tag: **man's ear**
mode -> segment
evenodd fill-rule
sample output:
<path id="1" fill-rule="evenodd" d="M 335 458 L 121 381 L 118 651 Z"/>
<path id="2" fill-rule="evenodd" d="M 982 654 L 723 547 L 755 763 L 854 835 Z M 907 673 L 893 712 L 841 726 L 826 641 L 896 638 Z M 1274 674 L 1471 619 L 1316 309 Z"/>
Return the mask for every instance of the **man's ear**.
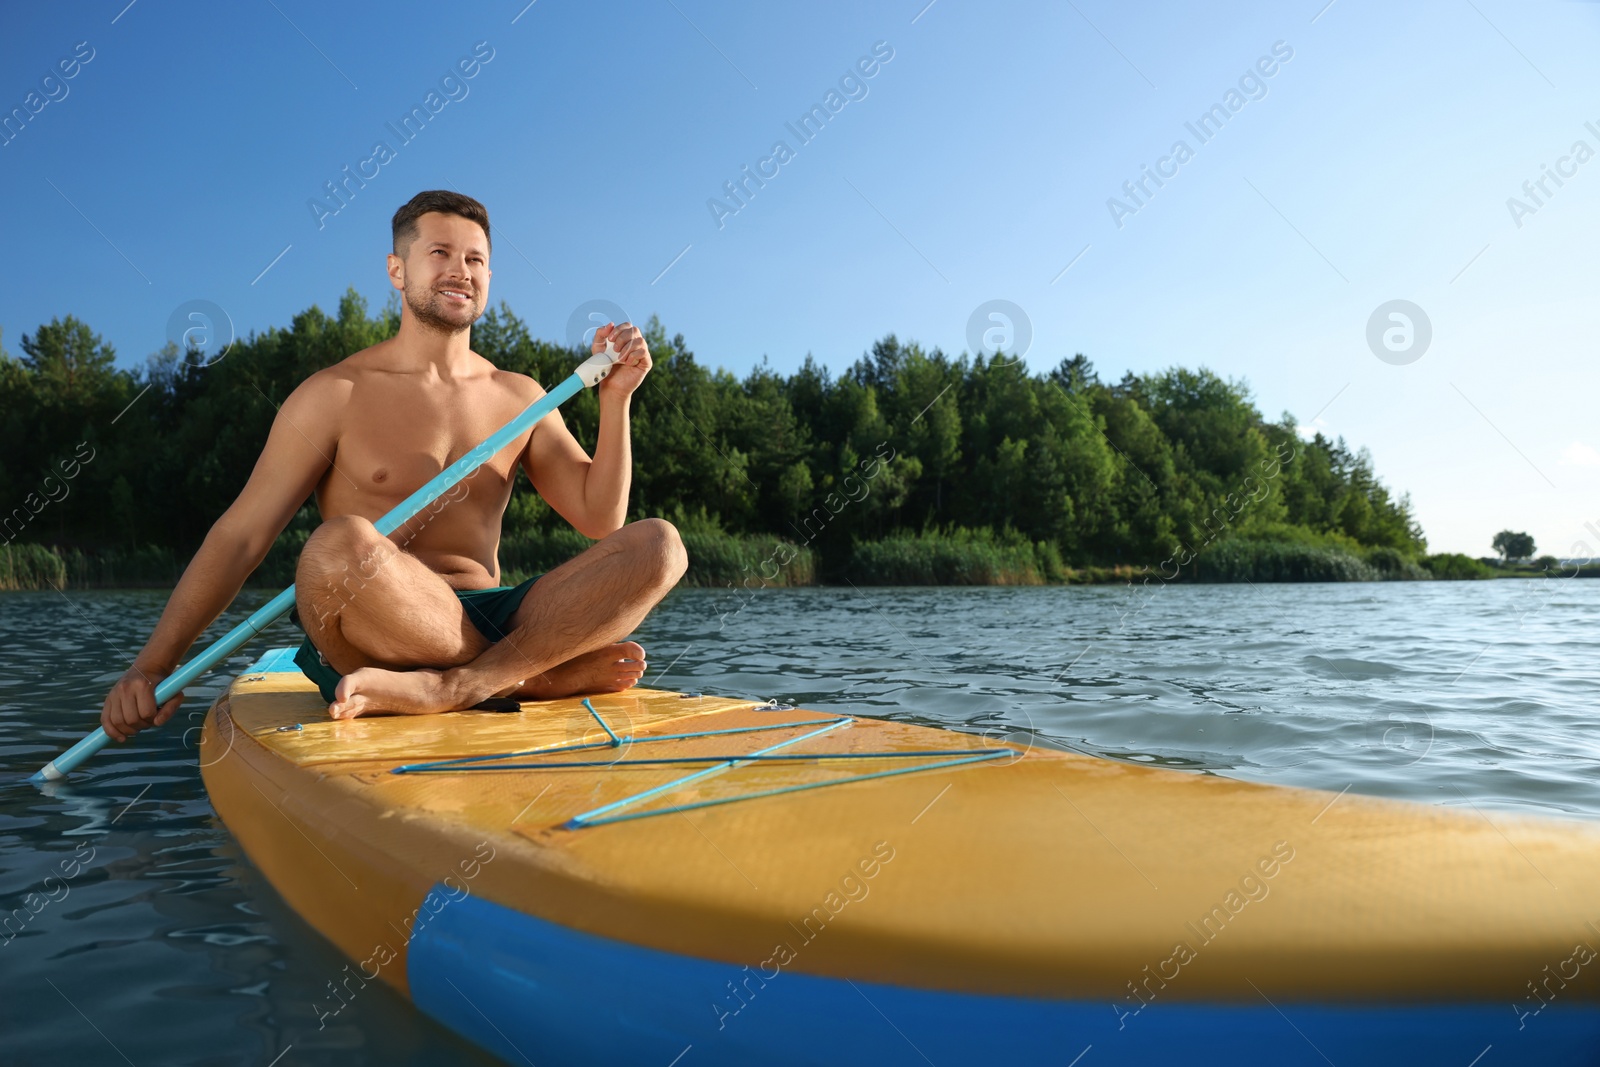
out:
<path id="1" fill-rule="evenodd" d="M 404 271 L 405 267 L 404 260 L 392 252 L 386 255 L 386 269 L 392 285 L 395 289 L 404 291 Z"/>

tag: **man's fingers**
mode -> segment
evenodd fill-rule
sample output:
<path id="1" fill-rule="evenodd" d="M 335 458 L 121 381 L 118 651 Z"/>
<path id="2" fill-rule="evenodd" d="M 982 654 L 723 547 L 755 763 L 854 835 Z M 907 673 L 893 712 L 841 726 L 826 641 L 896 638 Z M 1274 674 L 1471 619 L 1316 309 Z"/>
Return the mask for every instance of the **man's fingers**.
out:
<path id="1" fill-rule="evenodd" d="M 122 702 L 118 695 L 114 692 L 108 699 L 102 714 L 102 727 L 111 738 L 120 743 L 126 740 L 128 735 L 125 721 L 122 711 Z"/>
<path id="2" fill-rule="evenodd" d="M 112 695 L 108 694 L 102 706 L 101 727 L 113 740 L 117 740 L 114 724 L 111 717 Z"/>
<path id="3" fill-rule="evenodd" d="M 154 698 L 154 684 L 158 680 L 136 670 L 137 679 L 125 678 L 108 695 L 102 711 L 102 727 L 109 737 L 121 744 L 148 726 L 165 724 L 176 711 L 182 699 L 181 693 L 158 708 Z"/>
<path id="4" fill-rule="evenodd" d="M 125 695 L 120 708 L 119 727 L 124 739 L 130 739 L 142 729 L 145 723 L 136 697 L 130 698 Z M 154 710 L 152 702 L 151 710 Z"/>
<path id="5" fill-rule="evenodd" d="M 134 687 L 134 696 L 135 706 L 132 710 L 138 723 L 145 724 L 154 720 L 157 714 L 157 710 L 154 699 L 153 688 L 140 685 Z"/>
<path id="6" fill-rule="evenodd" d="M 161 707 L 154 720 L 154 725 L 161 726 L 171 719 L 181 704 L 184 695 L 180 692 Z"/>
<path id="7" fill-rule="evenodd" d="M 619 324 L 612 322 L 599 327 L 595 332 L 592 351 L 596 354 L 603 352 L 605 344 L 608 340 L 613 344 L 619 353 L 625 351 L 633 336 L 638 332 L 636 328 L 627 323 Z"/>
<path id="8" fill-rule="evenodd" d="M 644 338 L 637 330 L 633 330 L 632 335 L 619 350 L 619 361 L 631 366 L 638 366 L 649 367 L 649 360 L 648 345 Z"/>

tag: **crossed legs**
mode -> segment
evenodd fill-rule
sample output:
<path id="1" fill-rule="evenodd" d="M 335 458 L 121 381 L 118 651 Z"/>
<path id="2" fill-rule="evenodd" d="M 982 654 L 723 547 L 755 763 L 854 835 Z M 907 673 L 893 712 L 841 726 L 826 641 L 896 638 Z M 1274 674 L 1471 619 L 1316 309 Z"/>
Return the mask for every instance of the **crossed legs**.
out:
<path id="1" fill-rule="evenodd" d="M 512 618 L 506 638 L 492 644 L 473 626 L 446 580 L 378 533 L 369 520 L 345 515 L 323 523 L 308 540 L 297 567 L 297 605 L 301 620 L 328 662 L 343 675 L 329 714 L 339 719 L 380 711 L 422 714 L 468 707 L 488 697 L 510 694 L 529 699 L 545 699 L 585 692 L 614 692 L 635 684 L 643 671 L 643 649 L 622 641 L 683 575 L 688 560 L 674 526 L 654 518 L 629 524 L 543 577 L 531 588 Z"/>

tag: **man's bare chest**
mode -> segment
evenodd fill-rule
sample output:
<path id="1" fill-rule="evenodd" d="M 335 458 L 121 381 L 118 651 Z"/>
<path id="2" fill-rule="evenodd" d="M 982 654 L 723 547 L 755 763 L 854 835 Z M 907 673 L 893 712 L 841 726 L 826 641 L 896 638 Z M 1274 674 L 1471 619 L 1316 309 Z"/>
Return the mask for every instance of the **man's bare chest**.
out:
<path id="1" fill-rule="evenodd" d="M 351 413 L 341 426 L 334 463 L 335 471 L 360 491 L 386 497 L 402 497 L 409 494 L 499 429 L 525 406 L 503 390 L 462 391 L 448 396 L 419 396 L 391 390 L 351 404 Z M 477 477 L 503 481 L 514 476 L 519 447 L 509 447 L 491 459 Z"/>

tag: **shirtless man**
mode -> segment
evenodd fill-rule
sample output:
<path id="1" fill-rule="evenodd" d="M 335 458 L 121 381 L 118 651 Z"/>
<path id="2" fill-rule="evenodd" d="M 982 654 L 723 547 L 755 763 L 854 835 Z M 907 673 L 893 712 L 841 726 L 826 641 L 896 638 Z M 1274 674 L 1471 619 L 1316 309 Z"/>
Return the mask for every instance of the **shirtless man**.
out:
<path id="1" fill-rule="evenodd" d="M 600 426 L 592 460 L 553 411 L 452 491 L 385 538 L 373 522 L 545 393 L 530 377 L 500 370 L 470 349 L 470 327 L 486 308 L 490 271 L 489 217 L 479 201 L 450 191 L 419 193 L 395 214 L 388 277 L 404 297 L 398 334 L 312 375 L 284 399 L 255 468 L 238 498 L 217 521 L 182 576 L 148 642 L 103 702 L 102 727 L 117 742 L 173 716 L 182 694 L 156 708 L 153 693 L 205 628 L 228 606 L 302 503 L 314 492 L 324 521 L 309 538 L 296 567 L 296 613 L 308 636 L 296 661 L 318 684 L 335 719 L 375 712 L 429 713 L 465 708 L 495 696 L 535 699 L 624 690 L 637 682 L 645 667 L 641 646 L 623 640 L 684 574 L 687 558 L 674 526 L 657 518 L 624 524 L 631 476 L 629 400 L 652 367 L 646 343 L 635 326 L 608 324 L 595 332 L 594 351 L 611 339 L 621 357 L 598 387 Z M 500 526 L 519 465 L 554 510 L 597 544 L 540 579 L 498 590 Z"/>

